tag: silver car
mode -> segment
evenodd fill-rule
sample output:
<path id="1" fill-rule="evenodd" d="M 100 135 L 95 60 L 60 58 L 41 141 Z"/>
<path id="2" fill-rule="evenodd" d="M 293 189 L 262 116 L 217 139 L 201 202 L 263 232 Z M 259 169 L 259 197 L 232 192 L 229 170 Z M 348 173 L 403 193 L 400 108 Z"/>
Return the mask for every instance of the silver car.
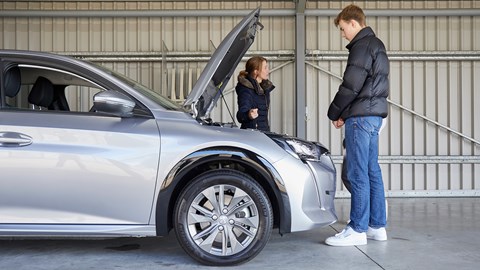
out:
<path id="1" fill-rule="evenodd" d="M 173 229 L 179 242 L 187 254 L 203 264 L 222 266 L 244 263 L 257 255 L 266 244 L 274 228 L 281 234 L 326 226 L 336 221 L 334 206 L 336 172 L 328 151 L 322 144 L 280 134 L 240 129 L 231 125 L 211 122 L 209 115 L 238 64 L 252 43 L 261 25 L 258 21 L 260 10 L 256 9 L 245 17 L 225 38 L 214 53 L 182 106 L 107 68 L 75 58 L 42 52 L 0 50 L 1 87 L 0 122 L 0 237 L 89 237 L 140 237 L 165 236 Z"/>

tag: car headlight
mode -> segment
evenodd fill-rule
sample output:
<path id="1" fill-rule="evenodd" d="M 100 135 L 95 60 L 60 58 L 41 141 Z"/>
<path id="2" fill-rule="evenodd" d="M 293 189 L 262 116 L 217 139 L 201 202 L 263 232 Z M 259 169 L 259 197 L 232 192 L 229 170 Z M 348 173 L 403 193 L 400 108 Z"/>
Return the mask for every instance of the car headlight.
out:
<path id="1" fill-rule="evenodd" d="M 280 146 L 289 153 L 296 158 L 306 161 L 307 160 L 318 161 L 322 155 L 329 154 L 328 149 L 321 144 L 316 142 L 312 142 L 293 137 L 282 136 L 276 135 L 270 135 L 270 139 L 271 138 Z"/>

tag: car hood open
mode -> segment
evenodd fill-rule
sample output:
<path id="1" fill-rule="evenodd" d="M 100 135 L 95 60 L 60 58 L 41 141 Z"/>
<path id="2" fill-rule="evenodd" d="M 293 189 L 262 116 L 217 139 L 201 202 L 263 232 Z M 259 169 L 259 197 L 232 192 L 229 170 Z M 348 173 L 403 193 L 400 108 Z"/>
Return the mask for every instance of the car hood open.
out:
<path id="1" fill-rule="evenodd" d="M 183 106 L 190 110 L 194 117 L 198 119 L 203 119 L 208 117 L 222 93 L 237 66 L 253 42 L 257 31 L 257 26 L 260 26 L 260 31 L 263 26 L 258 22 L 259 18 L 260 8 L 257 8 L 245 17 L 233 29 L 223 40 L 215 51 L 193 87 L 191 92 L 184 101 Z"/>

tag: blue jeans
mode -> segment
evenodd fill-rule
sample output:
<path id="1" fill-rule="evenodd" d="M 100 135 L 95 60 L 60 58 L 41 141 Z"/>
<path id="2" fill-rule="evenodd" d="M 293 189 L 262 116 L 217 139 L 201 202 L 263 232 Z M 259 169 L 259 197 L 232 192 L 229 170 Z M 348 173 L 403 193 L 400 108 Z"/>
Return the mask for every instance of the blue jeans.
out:
<path id="1" fill-rule="evenodd" d="M 380 167 L 378 163 L 378 136 L 379 130 L 382 124 L 382 118 L 375 116 L 365 116 L 363 117 L 351 117 L 345 120 L 345 145 L 347 153 L 346 157 L 347 161 L 347 176 L 351 185 L 351 200 L 350 221 L 349 226 L 357 232 L 366 232 L 369 226 L 374 228 L 386 227 L 386 220 L 385 197 L 383 181 Z"/>

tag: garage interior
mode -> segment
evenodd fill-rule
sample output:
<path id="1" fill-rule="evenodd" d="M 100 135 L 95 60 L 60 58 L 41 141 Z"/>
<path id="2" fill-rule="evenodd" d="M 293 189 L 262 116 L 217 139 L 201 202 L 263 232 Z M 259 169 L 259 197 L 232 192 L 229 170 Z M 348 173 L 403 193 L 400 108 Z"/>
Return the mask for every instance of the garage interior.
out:
<path id="1" fill-rule="evenodd" d="M 80 0 L 49 1 L 19 1 L 0 2 L 0 48 L 38 50 L 70 55 L 101 63 L 181 103 L 215 48 L 230 29 L 247 13 L 259 6 L 262 10 L 260 21 L 264 26 L 244 59 L 254 55 L 264 55 L 270 62 L 271 73 L 270 78 L 275 85 L 270 116 L 273 131 L 321 142 L 330 150 L 338 172 L 341 166 L 343 130 L 334 129 L 326 115 L 327 109 L 340 84 L 348 53 L 345 42 L 332 21 L 344 6 L 354 2 L 365 10 L 368 24 L 386 45 L 390 62 L 390 109 L 387 125 L 380 136 L 379 158 L 385 184 L 389 215 L 388 223 L 389 241 L 355 248 L 332 248 L 324 245 L 323 240 L 336 231 L 340 232 L 348 220 L 349 194 L 337 176 L 337 209 L 339 221 L 328 228 L 282 236 L 275 235 L 262 253 L 249 263 L 237 268 L 289 269 L 293 267 L 317 268 L 390 269 L 453 269 L 474 269 L 480 262 L 479 248 L 480 230 L 480 71 L 480 0 L 452 1 L 313 1 L 309 0 L 271 1 L 205 1 L 201 0 L 165 1 L 96 1 Z M 58 269 L 73 269 L 76 264 L 94 268 L 96 264 L 83 261 L 87 256 L 102 260 L 100 255 L 111 256 L 118 261 L 104 268 L 130 269 L 144 262 L 147 269 L 160 266 L 181 269 L 201 268 L 183 254 L 173 240 L 154 244 L 149 240 L 119 240 L 107 244 L 120 246 L 137 244 L 150 252 L 131 258 L 105 251 L 95 254 L 98 247 L 92 242 L 84 245 L 84 254 L 70 261 L 73 265 L 61 261 L 76 254 L 76 243 L 49 240 L 44 243 L 0 240 L 0 268 L 47 269 L 47 260 L 58 260 Z M 232 77 L 221 102 L 211 115 L 215 122 L 234 122 L 229 111 L 236 111 L 237 104 L 234 89 L 237 77 Z M 245 66 L 243 60 L 237 68 L 236 75 Z M 79 101 L 78 106 L 89 106 Z"/>

